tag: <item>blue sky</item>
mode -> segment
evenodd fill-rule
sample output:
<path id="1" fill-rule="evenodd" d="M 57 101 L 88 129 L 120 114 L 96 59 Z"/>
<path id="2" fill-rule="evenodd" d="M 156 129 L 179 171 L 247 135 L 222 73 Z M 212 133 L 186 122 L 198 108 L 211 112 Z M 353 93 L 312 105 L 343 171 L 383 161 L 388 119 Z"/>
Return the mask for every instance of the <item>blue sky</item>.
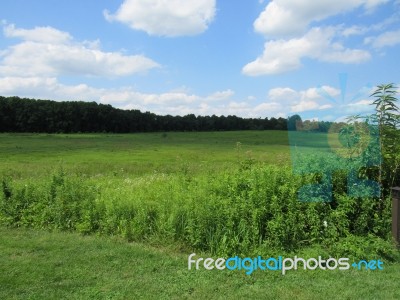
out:
<path id="1" fill-rule="evenodd" d="M 400 17 L 400 2 L 384 0 L 307 0 L 239 1 L 217 0 L 117 0 L 103 1 L 3 0 L 0 4 L 0 95 L 60 100 L 74 100 L 95 101 L 126 109 L 138 109 L 162 114 L 183 115 L 191 113 L 198 115 L 237 115 L 245 117 L 284 117 L 298 113 L 304 118 L 337 120 L 346 115 L 366 112 L 371 109 L 369 94 L 378 83 L 399 83 Z"/>

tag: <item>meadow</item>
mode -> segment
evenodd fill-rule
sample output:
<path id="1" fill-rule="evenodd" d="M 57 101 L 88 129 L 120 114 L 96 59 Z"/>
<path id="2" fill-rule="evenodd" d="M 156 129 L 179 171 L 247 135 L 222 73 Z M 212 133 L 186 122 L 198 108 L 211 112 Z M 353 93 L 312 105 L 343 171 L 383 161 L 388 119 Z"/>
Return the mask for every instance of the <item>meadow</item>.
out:
<path id="1" fill-rule="evenodd" d="M 286 131 L 243 131 L 241 132 L 180 132 L 158 133 L 114 134 L 0 134 L 0 169 L 1 175 L 8 172 L 14 176 L 28 178 L 35 176 L 46 176 L 58 166 L 62 167 L 74 173 L 82 173 L 90 176 L 98 174 L 107 175 L 116 173 L 121 175 L 121 169 L 127 176 L 140 176 L 156 172 L 162 172 L 168 174 L 180 172 L 183 167 L 189 167 L 192 173 L 207 172 L 211 169 L 216 170 L 223 170 L 230 167 L 240 159 L 245 156 L 269 163 L 276 163 L 278 158 L 283 162 L 289 163 L 288 137 Z"/>
<path id="2" fill-rule="evenodd" d="M 297 191 L 303 186 L 318 181 L 318 174 L 293 175 L 287 131 L 245 131 L 240 132 L 178 132 L 133 134 L 0 134 L 0 175 L 2 192 L 0 196 L 1 252 L 0 298 L 131 298 L 174 298 L 240 296 L 263 298 L 268 289 L 272 300 L 279 295 L 289 298 L 298 293 L 300 299 L 312 299 L 342 289 L 336 297 L 396 299 L 399 295 L 392 279 L 399 275 L 399 254 L 390 242 L 390 210 L 389 201 L 364 200 L 347 196 L 345 176 L 339 172 L 334 173 L 334 200 L 330 202 L 298 202 Z M 193 252 L 215 257 L 232 255 L 251 256 L 289 255 L 347 257 L 354 259 L 383 259 L 389 266 L 381 273 L 352 271 L 345 275 L 339 272 L 295 272 L 289 277 L 257 272 L 250 276 L 233 272 L 191 272 L 187 270 L 187 255 Z M 301 135 L 302 147 L 314 146 L 324 135 Z M 341 286 L 364 286 L 369 283 L 367 290 L 350 292 Z M 335 159 L 326 155 L 325 163 L 330 165 Z M 154 266 L 154 260 L 163 262 L 161 267 Z M 309 280 L 316 281 L 309 287 Z M 377 282 L 383 288 L 378 291 Z M 60 271 L 53 275 L 52 269 Z M 234 290 L 228 295 L 225 290 Z"/>

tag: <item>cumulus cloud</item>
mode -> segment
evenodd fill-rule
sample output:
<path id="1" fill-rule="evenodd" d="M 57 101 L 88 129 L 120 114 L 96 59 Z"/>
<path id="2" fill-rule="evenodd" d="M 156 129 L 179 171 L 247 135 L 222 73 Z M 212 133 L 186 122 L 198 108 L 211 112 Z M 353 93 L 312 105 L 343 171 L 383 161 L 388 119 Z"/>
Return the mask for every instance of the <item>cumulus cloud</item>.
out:
<path id="1" fill-rule="evenodd" d="M 216 0 L 125 0 L 116 12 L 113 14 L 105 10 L 104 15 L 108 21 L 119 21 L 131 27 L 132 29 L 144 31 L 150 35 L 174 37 L 175 36 L 188 36 L 200 34 L 206 30 L 214 18 L 216 9 Z"/>
<path id="2" fill-rule="evenodd" d="M 374 101 L 370 99 L 363 99 L 353 103 L 349 103 L 341 106 L 340 110 L 348 116 L 349 115 L 363 114 L 367 113 L 371 113 L 374 111 L 374 107 L 370 104 Z"/>
<path id="3" fill-rule="evenodd" d="M 277 74 L 295 70 L 302 66 L 301 58 L 310 58 L 326 62 L 355 63 L 360 63 L 370 59 L 370 55 L 367 51 L 359 49 L 350 49 L 345 47 L 339 42 L 334 40 L 337 32 L 336 28 L 332 27 L 326 27 L 320 28 L 316 27 L 311 29 L 303 36 L 299 38 L 294 38 L 287 40 L 282 39 L 267 41 L 264 46 L 264 51 L 262 55 L 252 62 L 245 65 L 242 71 L 245 75 L 256 76 L 266 74 Z"/>
<path id="4" fill-rule="evenodd" d="M 349 11 L 362 6 L 368 11 L 372 10 L 377 6 L 389 1 L 387 0 L 321 0 L 317 1 L 309 0 L 300 1 L 296 0 L 273 0 L 266 5 L 265 9 L 254 22 L 254 27 L 255 31 L 260 33 L 269 37 L 277 37 L 298 35 L 304 33 L 307 29 L 309 24 L 314 21 L 319 21 L 328 17 Z"/>
<path id="5" fill-rule="evenodd" d="M 279 113 L 281 112 L 283 107 L 282 106 L 280 103 L 274 102 L 263 102 L 255 107 L 255 110 L 260 112 L 267 113 Z"/>
<path id="6" fill-rule="evenodd" d="M 33 29 L 24 29 L 16 28 L 14 24 L 9 25 L 4 27 L 3 33 L 7 37 L 20 38 L 27 41 L 39 42 L 48 43 L 57 43 L 55 44 L 63 43 L 67 43 L 71 41 L 73 37 L 69 33 L 60 31 L 54 28 L 50 27 L 36 27 Z"/>
<path id="7" fill-rule="evenodd" d="M 366 13 L 374 12 L 375 8 L 390 1 L 387 0 L 322 0 L 318 1 L 306 0 L 302 1 L 294 0 L 271 0 L 253 23 L 254 31 L 265 36 L 266 40 L 263 53 L 253 61 L 245 65 L 242 70 L 243 74 L 251 76 L 270 75 L 294 71 L 302 67 L 302 58 L 308 58 L 324 62 L 337 62 L 346 64 L 361 63 L 369 60 L 371 56 L 368 50 L 346 47 L 343 39 L 356 35 L 364 35 L 371 30 L 379 30 L 398 20 L 399 16 L 396 12 L 387 20 L 369 27 L 356 25 L 346 28 L 345 24 L 339 24 L 335 26 L 318 26 L 318 22 L 329 17 L 350 12 L 360 8 Z M 395 41 L 394 37 L 391 41 Z"/>
<path id="8" fill-rule="evenodd" d="M 102 90 L 91 87 L 85 84 L 71 85 L 71 86 L 62 84 L 58 82 L 57 78 L 53 77 L 2 77 L 0 80 L 0 94 L 4 96 L 12 96 L 17 95 L 23 97 L 58 100 L 80 100 L 95 101 L 99 99 L 99 94 Z"/>
<path id="9" fill-rule="evenodd" d="M 267 101 L 257 106 L 257 109 L 264 109 L 268 111 L 279 112 L 280 115 L 289 115 L 295 113 L 320 110 L 326 110 L 334 107 L 335 106 L 327 101 L 326 94 L 330 97 L 335 97 L 341 93 L 338 89 L 328 86 L 323 86 L 319 88 L 314 87 L 303 90 L 297 90 L 287 87 L 280 87 L 269 89 L 267 96 Z M 322 89 L 324 93 L 321 92 Z"/>
<path id="10" fill-rule="evenodd" d="M 291 88 L 287 87 L 281 87 L 270 89 L 268 93 L 268 99 L 274 103 L 278 103 L 282 105 L 282 109 L 284 106 L 289 113 L 296 113 L 313 110 L 323 110 L 328 109 L 333 107 L 332 103 L 327 103 L 326 94 L 330 97 L 336 97 L 340 92 L 339 90 L 329 86 L 323 86 L 319 88 L 315 87 L 303 90 L 297 91 Z M 321 92 L 322 89 L 324 93 Z"/>
<path id="11" fill-rule="evenodd" d="M 292 106 L 291 109 L 292 112 L 296 112 L 296 113 L 310 110 L 314 110 L 318 108 L 319 106 L 317 102 L 313 101 L 301 101 L 297 104 Z"/>
<path id="12" fill-rule="evenodd" d="M 208 101 L 213 102 L 222 101 L 226 100 L 230 98 L 234 95 L 234 91 L 230 89 L 227 90 L 221 91 L 219 91 L 214 93 L 210 95 L 205 99 Z"/>
<path id="13" fill-rule="evenodd" d="M 342 31 L 342 35 L 346 37 L 352 36 L 355 35 L 361 35 L 365 34 L 369 30 L 367 27 L 363 26 L 353 25 L 353 26 L 346 28 Z"/>
<path id="14" fill-rule="evenodd" d="M 369 44 L 373 47 L 378 49 L 390 46 L 394 46 L 398 44 L 400 44 L 400 30 L 397 30 L 393 31 L 388 31 L 374 37 L 368 37 L 364 39 L 364 44 Z"/>
<path id="15" fill-rule="evenodd" d="M 12 25 L 8 25 L 4 27 L 4 35 L 9 38 L 20 38 L 22 41 L 2 51 L 0 57 L 0 75 L 7 76 L 18 76 L 31 77 L 40 76 L 49 77 L 68 74 L 71 75 L 83 75 L 112 77 L 117 76 L 124 76 L 146 71 L 160 66 L 159 64 L 143 55 L 125 55 L 119 52 L 105 52 L 100 49 L 98 41 L 88 41 L 76 42 L 70 34 L 51 27 L 37 27 L 33 29 L 19 29 Z"/>
<path id="16" fill-rule="evenodd" d="M 297 101 L 299 97 L 299 93 L 291 88 L 285 87 L 276 87 L 278 88 L 273 88 L 268 91 L 268 97 L 271 101 L 280 102 L 288 102 Z"/>

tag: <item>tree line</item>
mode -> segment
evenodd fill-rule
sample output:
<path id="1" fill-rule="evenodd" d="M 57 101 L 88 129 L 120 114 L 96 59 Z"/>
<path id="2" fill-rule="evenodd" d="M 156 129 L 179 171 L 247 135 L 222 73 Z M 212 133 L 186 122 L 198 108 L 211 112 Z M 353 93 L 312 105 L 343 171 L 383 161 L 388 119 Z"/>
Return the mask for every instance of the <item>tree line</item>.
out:
<path id="1" fill-rule="evenodd" d="M 0 97 L 0 132 L 27 132 L 50 133 L 104 132 L 117 133 L 148 132 L 175 131 L 221 131 L 244 130 L 295 130 L 295 122 L 307 125 L 308 121 L 302 122 L 300 117 L 296 115 L 287 118 L 244 118 L 232 115 L 224 116 L 198 116 L 191 114 L 183 116 L 159 115 L 149 112 L 142 112 L 138 110 L 126 110 L 115 108 L 108 104 L 99 104 L 95 102 L 73 101 L 65 101 L 61 102 L 49 100 L 42 100 L 14 97 Z M 333 123 L 327 122 L 311 122 L 310 131 L 327 132 Z"/>
<path id="2" fill-rule="evenodd" d="M 63 133 L 92 132 L 112 132 L 119 133 L 142 132 L 173 131 L 209 131 L 232 130 L 287 130 L 287 122 L 286 118 L 243 118 L 235 116 L 196 116 L 192 114 L 182 116 L 160 115 L 149 112 L 142 112 L 138 110 L 126 110 L 115 108 L 110 105 L 95 103 L 97 102 L 69 101 L 60 102 L 49 100 L 39 100 L 15 97 L 0 97 L 0 132 L 28 132 Z"/>

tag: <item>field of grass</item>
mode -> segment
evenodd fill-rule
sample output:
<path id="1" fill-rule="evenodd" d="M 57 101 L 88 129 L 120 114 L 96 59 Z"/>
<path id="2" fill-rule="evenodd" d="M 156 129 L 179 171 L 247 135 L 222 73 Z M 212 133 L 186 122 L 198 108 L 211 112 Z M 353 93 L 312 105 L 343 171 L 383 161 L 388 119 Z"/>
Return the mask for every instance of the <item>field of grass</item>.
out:
<path id="1" fill-rule="evenodd" d="M 257 160 L 273 163 L 281 161 L 289 162 L 289 153 L 287 133 L 282 131 L 245 131 L 241 132 L 186 132 L 119 134 L 73 134 L 69 135 L 61 134 L 57 135 L 37 134 L 0 134 L 0 173 L 8 172 L 14 175 L 25 177 L 39 176 L 46 175 L 57 166 L 62 165 L 65 169 L 90 175 L 122 173 L 139 176 L 156 171 L 166 173 L 180 172 L 185 167 L 196 173 L 228 168 L 238 160 L 238 154 L 242 157 L 251 157 Z"/>
<path id="2" fill-rule="evenodd" d="M 400 291 L 398 284 L 400 269 L 398 264 L 386 265 L 383 271 L 358 271 L 354 270 L 342 271 L 290 271 L 284 276 L 274 271 L 256 271 L 251 276 L 245 275 L 243 271 L 225 271 L 187 270 L 187 256 L 173 249 L 153 248 L 143 244 L 129 243 L 116 239 L 97 237 L 83 237 L 78 234 L 37 231 L 20 229 L 16 230 L 0 228 L 0 299 L 7 299 L 383 299 L 387 300 L 400 298 Z"/>
<path id="3" fill-rule="evenodd" d="M 390 235 L 389 208 L 372 201 L 359 201 L 339 194 L 335 206 L 324 203 L 301 203 L 297 198 L 297 189 L 313 178 L 293 177 L 287 131 L 244 131 L 240 132 L 193 132 L 130 134 L 56 134 L 0 134 L 0 177 L 2 190 L 0 194 L 0 283 L 0 299 L 53 299 L 58 298 L 85 299 L 236 298 L 299 299 L 396 299 L 400 297 L 396 279 L 400 274 L 400 263 L 392 262 L 381 272 L 359 271 L 336 272 L 310 271 L 296 271 L 284 276 L 269 272 L 254 272 L 250 277 L 242 272 L 187 271 L 187 255 L 193 252 L 216 257 L 237 254 L 247 256 L 302 253 L 306 256 L 330 255 L 369 259 L 378 258 L 394 261 L 398 255 L 385 238 Z M 324 136 L 305 134 L 298 137 L 304 147 L 324 144 Z"/>

